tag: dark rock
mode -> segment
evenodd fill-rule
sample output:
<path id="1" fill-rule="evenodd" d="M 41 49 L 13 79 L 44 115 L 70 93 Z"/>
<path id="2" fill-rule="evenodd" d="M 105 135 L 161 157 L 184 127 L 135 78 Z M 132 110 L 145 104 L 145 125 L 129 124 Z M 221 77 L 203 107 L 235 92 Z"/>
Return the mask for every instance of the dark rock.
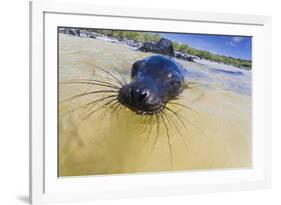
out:
<path id="1" fill-rule="evenodd" d="M 80 29 L 68 28 L 59 28 L 59 32 L 62 33 L 72 35 L 81 37 L 80 36 Z"/>
<path id="2" fill-rule="evenodd" d="M 95 32 L 84 29 L 67 28 L 59 28 L 59 33 L 63 33 L 65 34 L 72 35 L 85 38 L 95 38 L 93 39 L 98 38 L 96 37 L 101 35 Z"/>
<path id="3" fill-rule="evenodd" d="M 127 45 L 135 48 L 140 48 L 143 44 L 140 42 L 139 42 L 132 40 L 128 40 L 126 41 L 125 41 Z"/>
<path id="4" fill-rule="evenodd" d="M 178 58 L 189 61 L 194 62 L 194 60 L 196 57 L 188 55 L 187 53 L 180 52 L 178 51 L 173 52 L 175 53 L 175 57 Z"/>
<path id="5" fill-rule="evenodd" d="M 160 51 L 162 51 L 164 55 L 173 56 L 174 56 L 174 51 L 173 44 L 170 40 L 163 38 L 162 37 L 158 43 L 158 44 Z"/>
<path id="6" fill-rule="evenodd" d="M 97 36 L 91 34 L 89 37 L 90 38 L 96 39 Z"/>
<path id="7" fill-rule="evenodd" d="M 159 50 L 157 44 L 158 43 L 152 42 L 144 42 L 143 46 L 138 49 L 144 52 L 158 52 Z"/>
<path id="8" fill-rule="evenodd" d="M 94 38 L 95 39 L 98 35 L 94 32 L 93 32 L 86 30 L 80 30 L 80 37 L 90 38 Z"/>
<path id="9" fill-rule="evenodd" d="M 145 52 L 152 52 L 166 55 L 174 57 L 174 51 L 172 42 L 170 40 L 163 38 L 161 38 L 159 42 L 155 43 L 156 42 L 144 42 L 144 44 L 138 49 Z"/>
<path id="10" fill-rule="evenodd" d="M 81 37 L 80 36 L 80 30 L 78 29 L 68 29 L 66 34 L 77 36 Z"/>
<path id="11" fill-rule="evenodd" d="M 80 37 L 84 37 L 85 38 L 90 37 L 90 32 L 86 30 L 80 30 Z"/>

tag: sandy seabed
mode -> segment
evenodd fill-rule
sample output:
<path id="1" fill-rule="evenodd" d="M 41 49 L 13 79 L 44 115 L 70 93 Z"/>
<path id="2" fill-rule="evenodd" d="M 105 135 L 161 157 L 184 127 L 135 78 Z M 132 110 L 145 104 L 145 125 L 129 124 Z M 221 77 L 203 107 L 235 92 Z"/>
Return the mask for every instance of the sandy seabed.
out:
<path id="1" fill-rule="evenodd" d="M 137 51 L 126 45 L 97 39 L 82 38 L 68 35 L 59 34 L 59 101 L 59 159 L 59 176 L 99 175 L 144 172 L 175 171 L 238 168 L 251 168 L 251 79 L 250 71 L 245 71 L 229 66 L 208 62 L 194 63 L 175 59 L 192 73 L 187 79 L 191 88 L 184 91 L 178 101 L 187 106 L 191 107 L 194 111 L 188 110 L 183 107 L 174 105 L 169 107 L 182 116 L 183 124 L 170 112 L 166 112 L 170 119 L 168 133 L 170 137 L 170 147 L 168 141 L 167 131 L 163 123 L 160 123 L 157 136 L 157 119 L 137 115 L 125 108 L 104 108 L 87 117 L 90 112 L 103 103 L 85 107 L 86 103 L 110 94 L 103 94 L 88 95 L 65 102 L 61 102 L 75 95 L 104 88 L 87 84 L 62 84 L 66 81 L 81 79 L 96 79 L 110 81 L 108 75 L 95 69 L 94 65 L 101 67 L 120 74 L 130 81 L 129 77 L 131 66 L 134 62 L 152 54 Z M 230 73 L 217 72 L 218 67 L 225 70 L 234 70 L 238 72 L 238 76 L 227 75 Z"/>

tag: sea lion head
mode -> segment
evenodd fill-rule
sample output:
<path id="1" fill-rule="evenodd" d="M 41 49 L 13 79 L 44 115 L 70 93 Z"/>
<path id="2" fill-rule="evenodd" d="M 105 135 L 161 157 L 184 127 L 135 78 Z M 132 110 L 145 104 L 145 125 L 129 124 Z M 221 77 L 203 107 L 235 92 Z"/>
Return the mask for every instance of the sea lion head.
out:
<path id="1" fill-rule="evenodd" d="M 131 74 L 131 82 L 125 85 L 121 88 L 119 92 L 118 97 L 119 102 L 131 110 L 138 114 L 149 115 L 155 114 L 161 112 L 165 106 L 168 101 L 177 97 L 183 91 L 184 83 L 184 79 L 182 69 L 180 65 L 175 62 L 172 58 L 166 57 L 159 55 L 155 55 L 136 62 L 132 65 Z"/>

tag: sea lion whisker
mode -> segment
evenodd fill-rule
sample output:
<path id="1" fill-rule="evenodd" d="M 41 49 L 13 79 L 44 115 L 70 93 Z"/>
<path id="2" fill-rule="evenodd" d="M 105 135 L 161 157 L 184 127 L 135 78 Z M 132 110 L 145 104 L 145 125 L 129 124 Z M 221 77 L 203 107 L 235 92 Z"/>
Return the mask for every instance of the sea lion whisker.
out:
<path id="1" fill-rule="evenodd" d="M 145 132 L 149 125 L 150 117 L 151 116 L 145 115 L 146 117 L 144 123 L 144 127 L 142 132 L 145 133 Z"/>
<path id="2" fill-rule="evenodd" d="M 155 148 L 157 141 L 159 133 L 160 125 L 159 115 L 157 112 L 156 116 L 157 124 L 156 131 L 156 135 L 154 140 L 153 145 L 152 147 L 149 155 L 151 155 L 153 151 Z"/>
<path id="3" fill-rule="evenodd" d="M 81 108 L 84 108 L 91 104 L 99 102 L 105 100 L 109 98 L 115 97 L 118 95 L 110 95 L 112 96 L 103 97 L 90 102 L 90 103 L 80 106 L 79 106 L 68 111 L 66 114 L 69 113 L 73 112 Z"/>
<path id="4" fill-rule="evenodd" d="M 71 79 L 74 81 L 83 81 L 92 82 L 96 82 L 106 84 L 113 86 L 115 86 L 115 87 L 120 89 L 121 88 L 118 83 L 118 85 L 117 85 L 110 82 L 100 80 L 94 79 Z M 112 80 L 111 78 L 110 80 Z"/>
<path id="5" fill-rule="evenodd" d="M 183 142 L 184 142 L 184 145 L 188 151 L 190 151 L 195 154 L 198 155 L 198 151 L 197 153 L 196 151 L 191 149 L 186 142 L 187 141 L 186 137 L 184 137 L 182 133 L 178 127 L 178 123 L 177 125 L 176 120 L 177 119 L 181 122 L 182 122 L 178 116 L 176 115 L 173 116 L 176 116 L 175 120 L 172 116 L 171 119 L 173 123 L 174 121 L 173 125 L 174 124 L 177 130 L 181 137 Z M 183 124 L 184 128 L 187 130 L 186 126 Z"/>
<path id="6" fill-rule="evenodd" d="M 197 114 L 199 114 L 197 111 L 183 104 L 175 102 L 168 102 L 168 104 L 173 104 L 181 106 L 196 113 Z"/>
<path id="7" fill-rule="evenodd" d="M 96 90 L 98 91 L 93 91 L 84 93 L 77 95 L 71 97 L 60 102 L 61 103 L 68 102 L 66 101 L 72 100 L 76 98 L 92 94 L 103 93 L 118 93 L 118 91 L 114 90 Z"/>
<path id="8" fill-rule="evenodd" d="M 120 103 L 116 100 L 113 104 L 109 105 L 108 106 L 104 111 L 105 115 L 106 114 L 108 110 L 112 108 L 118 103 Z"/>
<path id="9" fill-rule="evenodd" d="M 149 116 L 147 115 L 143 115 L 145 116 L 141 116 L 145 118 L 143 119 L 141 125 L 139 127 L 141 133 L 144 133 L 148 125 L 148 122 L 147 121 L 149 120 Z"/>
<path id="10" fill-rule="evenodd" d="M 85 119 L 82 120 L 84 120 L 88 119 L 91 115 L 103 108 L 107 106 L 111 103 L 117 100 L 117 98 L 116 100 L 115 98 L 111 100 L 102 105 L 98 108 L 88 114 Z"/>
<path id="11" fill-rule="evenodd" d="M 68 81 L 70 82 L 65 81 L 60 83 L 61 84 L 84 84 L 95 85 L 105 87 L 112 88 L 117 90 L 121 89 L 119 87 L 115 86 L 113 86 L 101 83 L 90 82 L 86 82 L 85 80 L 85 82 L 81 81 Z"/>
<path id="12" fill-rule="evenodd" d="M 168 140 L 169 151 L 170 159 L 171 166 L 172 170 L 174 166 L 173 163 L 173 155 L 172 146 L 170 140 L 169 130 L 165 120 L 163 116 L 164 115 L 162 111 L 160 116 L 166 129 L 167 138 Z"/>
<path id="13" fill-rule="evenodd" d="M 86 62 L 86 64 L 88 64 L 104 72 L 105 73 L 109 74 L 112 78 L 113 76 L 113 80 L 114 78 L 116 82 L 118 82 L 121 86 L 125 86 L 124 85 L 118 78 L 108 71 L 96 65 L 89 63 Z"/>
<path id="14" fill-rule="evenodd" d="M 164 106 L 164 108 L 173 113 L 185 128 L 187 129 L 186 125 L 184 123 L 180 117 L 178 116 L 180 115 L 166 106 Z"/>
<path id="15" fill-rule="evenodd" d="M 148 129 L 147 129 L 148 131 L 150 128 L 150 127 L 152 120 L 152 115 L 148 115 L 148 119 L 146 123 L 148 125 Z M 145 128 L 145 130 L 143 132 L 147 131 L 146 130 Z"/>
<path id="16" fill-rule="evenodd" d="M 204 136 L 207 136 L 200 127 L 199 127 L 195 124 L 193 123 L 189 120 L 180 115 L 178 116 L 185 120 L 191 125 L 201 132 Z"/>
<path id="17" fill-rule="evenodd" d="M 110 98 L 117 97 L 117 95 L 112 95 L 104 97 L 103 97 L 90 102 L 85 105 L 88 106 L 92 104 L 94 104 L 107 99 Z"/>
<path id="18" fill-rule="evenodd" d="M 161 111 L 162 114 L 165 120 L 166 117 L 167 121 L 167 127 L 170 128 L 168 127 L 169 125 L 172 129 L 172 125 L 169 118 L 168 114 L 162 110 Z"/>
<path id="19" fill-rule="evenodd" d="M 94 77 L 96 73 L 96 70 L 94 69 L 92 69 L 92 73 L 90 79 L 85 80 L 89 82 L 94 78 Z"/>
<path id="20" fill-rule="evenodd" d="M 75 79 L 73 80 L 78 80 L 79 81 L 80 80 L 90 82 L 96 82 L 106 84 L 117 87 L 117 88 L 121 88 L 121 86 L 119 84 L 117 85 L 113 83 L 110 81 L 106 81 L 95 79 L 89 79 L 91 80 L 87 79 Z M 112 80 L 111 77 L 110 80 Z"/>
<path id="21" fill-rule="evenodd" d="M 141 134 L 142 132 L 142 131 L 144 128 L 146 124 L 144 123 L 146 119 L 145 115 L 144 117 L 143 115 L 142 118 L 140 120 L 141 122 L 137 124 L 136 130 L 138 130 Z M 133 116 L 135 117 L 133 118 L 138 120 L 140 118 L 136 118 L 139 116 Z"/>
<path id="22" fill-rule="evenodd" d="M 165 111 L 161 110 L 161 113 L 164 115 L 162 116 L 166 118 L 168 123 L 166 124 L 170 124 L 168 125 L 172 128 L 173 127 L 171 123 L 170 118 L 171 118 Z"/>
<path id="23" fill-rule="evenodd" d="M 121 106 L 119 102 L 117 100 L 117 102 L 114 107 L 113 109 L 112 107 L 111 114 L 116 113 L 116 112 L 119 107 L 120 106 Z"/>
<path id="24" fill-rule="evenodd" d="M 116 113 L 115 112 L 117 109 L 119 105 L 119 102 L 117 101 L 113 103 L 112 106 L 109 106 L 109 109 L 105 110 L 104 112 L 106 115 L 107 110 L 111 109 L 109 114 L 112 116 Z M 112 128 L 113 121 L 113 117 L 110 117 L 110 121 L 111 127 Z"/>
<path id="25" fill-rule="evenodd" d="M 94 107 L 95 109 L 95 106 L 100 105 L 98 101 L 97 103 L 94 103 L 89 109 L 90 112 Z M 100 102 L 104 102 L 105 100 L 112 100 L 110 99 L 115 100 L 113 99 L 118 100 L 115 98 L 107 98 L 105 99 L 100 101 Z M 107 101 L 104 103 L 109 102 Z"/>
<path id="26" fill-rule="evenodd" d="M 174 113 L 180 121 L 184 126 L 186 128 L 185 124 L 184 123 L 181 119 L 182 117 L 182 119 L 187 121 L 187 122 L 198 130 L 203 134 L 206 136 L 206 135 L 201 128 L 200 128 L 195 124 L 193 123 L 189 120 L 185 118 L 179 114 L 169 108 L 165 106 L 166 109 Z"/>
<path id="27" fill-rule="evenodd" d="M 114 74 L 102 69 L 103 68 L 97 68 L 99 69 L 113 77 L 113 79 L 115 79 L 117 83 L 121 85 L 122 86 L 124 86 L 126 83 L 126 81 L 122 83 L 120 79 L 116 78 L 118 77 L 114 75 Z"/>
<path id="28" fill-rule="evenodd" d="M 153 116 L 149 116 L 149 120 L 148 124 L 147 128 L 148 126 L 148 134 L 147 134 L 145 139 L 143 143 L 140 148 L 140 152 L 142 150 L 148 140 L 150 135 L 152 131 L 153 125 L 152 127 Z"/>
<path id="29" fill-rule="evenodd" d="M 119 117 L 120 113 L 122 109 L 124 109 L 122 105 L 119 103 L 118 106 L 119 106 L 117 112 L 116 110 L 117 120 Z"/>
<path id="30" fill-rule="evenodd" d="M 90 113 L 85 117 L 78 123 L 78 126 L 80 126 L 80 124 L 84 122 L 86 120 L 93 114 L 100 109 L 104 107 L 108 104 L 112 102 L 118 100 L 115 98 L 113 99 L 109 101 L 108 101 L 95 110 Z"/>
<path id="31" fill-rule="evenodd" d="M 118 72 L 116 72 L 121 78 L 123 81 L 125 86 L 127 83 L 127 82 L 123 75 L 122 75 Z M 116 69 L 115 68 L 115 70 L 116 70 Z"/>
<path id="32" fill-rule="evenodd" d="M 187 150 L 189 150 L 189 146 L 187 144 L 185 140 L 185 138 L 180 130 L 176 121 L 175 121 L 173 117 L 171 117 L 171 121 L 174 125 L 182 140 Z"/>

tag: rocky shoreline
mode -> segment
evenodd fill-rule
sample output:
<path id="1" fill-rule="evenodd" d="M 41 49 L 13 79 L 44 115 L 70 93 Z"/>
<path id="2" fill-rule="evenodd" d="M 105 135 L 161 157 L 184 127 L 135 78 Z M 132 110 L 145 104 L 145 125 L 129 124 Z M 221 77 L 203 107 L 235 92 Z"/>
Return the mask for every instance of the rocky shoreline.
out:
<path id="1" fill-rule="evenodd" d="M 127 45 L 132 48 L 144 52 L 150 52 L 164 55 L 191 62 L 200 64 L 201 60 L 206 60 L 211 62 L 215 62 L 222 65 L 233 66 L 243 70 L 251 70 L 251 68 L 236 64 L 222 61 L 218 61 L 213 59 L 209 59 L 199 55 L 192 55 L 184 51 L 176 50 L 174 45 L 172 41 L 162 37 L 162 38 L 156 40 L 148 41 L 141 41 L 129 39 L 125 37 L 107 35 L 97 32 L 93 29 L 64 27 L 59 27 L 57 32 L 65 34 L 71 35 L 83 38 L 90 38 L 103 40 L 108 41 L 112 43 L 123 44 Z"/>
<path id="2" fill-rule="evenodd" d="M 161 38 L 158 42 L 146 41 L 148 42 L 139 42 L 125 38 L 119 39 L 104 35 L 100 34 L 96 32 L 84 29 L 71 28 L 67 28 L 63 27 L 64 28 L 59 28 L 58 31 L 60 33 L 71 35 L 84 38 L 89 38 L 106 40 L 111 42 L 112 43 L 122 43 L 127 45 L 137 50 L 139 50 L 143 52 L 151 52 L 169 56 L 188 61 L 192 62 L 196 59 L 200 59 L 196 56 L 192 56 L 186 53 L 181 52 L 177 51 L 174 50 L 172 41 L 169 40 L 165 38 Z"/>

